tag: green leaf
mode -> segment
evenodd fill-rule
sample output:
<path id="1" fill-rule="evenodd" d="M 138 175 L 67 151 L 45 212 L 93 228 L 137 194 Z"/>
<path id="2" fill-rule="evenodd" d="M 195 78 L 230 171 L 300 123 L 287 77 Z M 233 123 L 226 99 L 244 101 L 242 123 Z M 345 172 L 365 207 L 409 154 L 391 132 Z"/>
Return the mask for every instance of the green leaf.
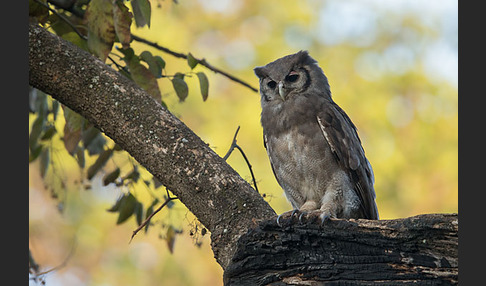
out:
<path id="1" fill-rule="evenodd" d="M 147 219 L 153 212 L 153 210 L 154 206 L 158 204 L 159 202 L 160 201 L 156 198 L 155 198 L 147 209 L 146 212 L 145 219 Z"/>
<path id="2" fill-rule="evenodd" d="M 137 201 L 135 205 L 135 208 L 133 212 L 135 213 L 135 217 L 136 219 L 137 225 L 141 225 L 143 221 L 143 204 Z"/>
<path id="3" fill-rule="evenodd" d="M 123 197 L 118 210 L 119 214 L 116 224 L 120 224 L 126 221 L 134 212 L 136 204 L 138 203 L 135 197 L 130 193 Z"/>
<path id="4" fill-rule="evenodd" d="M 111 183 L 115 182 L 115 180 L 119 177 L 120 173 L 120 169 L 118 168 L 115 169 L 115 170 L 105 175 L 103 179 L 103 185 L 106 186 Z"/>
<path id="5" fill-rule="evenodd" d="M 154 176 L 152 178 L 154 184 L 154 188 L 156 189 L 160 187 L 161 185 L 162 187 L 162 184 L 159 179 Z"/>
<path id="6" fill-rule="evenodd" d="M 113 146 L 114 151 L 123 151 L 124 150 L 120 145 L 115 143 L 114 148 Z"/>
<path id="7" fill-rule="evenodd" d="M 203 101 L 206 101 L 208 97 L 208 93 L 209 83 L 207 76 L 202 72 L 198 72 L 197 74 L 198 80 L 199 78 L 200 90 L 201 94 L 203 98 Z"/>
<path id="8" fill-rule="evenodd" d="M 44 178 L 49 166 L 50 160 L 50 153 L 48 148 L 44 148 L 41 153 L 40 160 L 40 174 L 42 178 Z"/>
<path id="9" fill-rule="evenodd" d="M 152 205 L 148 207 L 146 211 L 145 219 L 147 219 L 153 212 L 153 207 Z M 150 223 L 147 223 L 144 228 L 144 232 L 147 233 Z"/>
<path id="10" fill-rule="evenodd" d="M 68 126 L 70 130 L 75 131 L 79 130 L 82 128 L 86 121 L 83 117 L 76 112 L 64 105 L 62 105 L 63 110 L 65 119 Z"/>
<path id="11" fill-rule="evenodd" d="M 46 116 L 48 112 L 48 110 L 47 95 L 43 92 L 42 91 L 35 88 L 33 88 L 29 90 L 29 104 L 30 108 L 33 113 L 40 113 L 44 116 Z"/>
<path id="12" fill-rule="evenodd" d="M 162 76 L 162 68 L 158 61 L 156 59 L 149 51 L 143 51 L 140 55 L 141 60 L 145 61 L 148 65 L 151 72 L 156 78 L 161 78 Z"/>
<path id="13" fill-rule="evenodd" d="M 151 10 L 151 6 L 149 0 L 133 0 L 131 1 L 132 9 L 134 14 L 135 22 L 137 27 L 142 27 L 146 25 L 150 28 Z"/>
<path id="14" fill-rule="evenodd" d="M 132 59 L 135 55 L 134 50 L 132 48 L 122 49 L 124 48 L 119 48 L 117 47 L 118 50 L 124 54 L 124 56 L 123 60 L 128 64 Z"/>
<path id="15" fill-rule="evenodd" d="M 132 78 L 136 83 L 148 93 L 156 100 L 160 103 L 161 101 L 161 93 L 156 79 L 154 75 L 144 66 L 138 62 L 132 61 L 129 65 L 130 70 Z"/>
<path id="16" fill-rule="evenodd" d="M 29 0 L 29 16 L 31 17 L 35 17 L 41 24 L 45 24 L 49 16 L 49 9 L 43 5 L 40 4 L 33 0 Z M 47 0 L 40 0 L 41 3 L 47 4 Z"/>
<path id="17" fill-rule="evenodd" d="M 193 69 L 196 67 L 199 62 L 197 59 L 196 60 L 190 52 L 187 57 L 187 62 L 190 68 Z"/>
<path id="18" fill-rule="evenodd" d="M 170 225 L 167 230 L 166 234 L 166 238 L 165 238 L 170 252 L 173 253 L 173 249 L 175 241 L 176 233 L 174 227 L 171 225 Z"/>
<path id="19" fill-rule="evenodd" d="M 81 139 L 81 129 L 75 130 L 74 130 L 70 128 L 68 123 L 66 122 L 64 129 L 64 134 L 63 139 L 64 145 L 66 149 L 70 155 L 74 156 L 75 153 L 78 146 L 78 144 Z"/>
<path id="20" fill-rule="evenodd" d="M 159 56 L 155 56 L 154 58 L 156 61 L 158 65 L 158 67 L 159 65 L 161 69 L 164 69 L 166 64 L 164 60 Z"/>
<path id="21" fill-rule="evenodd" d="M 78 165 L 80 168 L 84 168 L 85 166 L 85 157 L 84 153 L 85 153 L 83 148 L 77 148 L 76 155 L 76 157 Z"/>
<path id="22" fill-rule="evenodd" d="M 56 121 L 58 111 L 60 103 L 59 105 L 59 102 L 57 100 L 53 100 L 52 103 L 51 111 L 50 111 L 53 115 L 53 120 Z"/>
<path id="23" fill-rule="evenodd" d="M 84 148 L 88 150 L 88 154 L 90 155 L 99 154 L 104 151 L 104 147 L 106 143 L 106 140 L 99 130 L 93 126 L 92 126 L 82 132 L 82 140 Z"/>
<path id="24" fill-rule="evenodd" d="M 166 206 L 168 209 L 171 209 L 175 204 L 173 200 L 172 200 L 168 202 Z"/>
<path id="25" fill-rule="evenodd" d="M 88 180 L 91 180 L 96 174 L 106 163 L 113 153 L 113 149 L 111 147 L 110 149 L 103 151 L 98 157 L 93 165 L 90 166 L 87 171 L 87 176 Z"/>
<path id="26" fill-rule="evenodd" d="M 40 138 L 40 140 L 48 140 L 52 138 L 53 136 L 53 135 L 57 133 L 57 130 L 54 125 L 47 125 L 45 129 L 43 134 Z"/>
<path id="27" fill-rule="evenodd" d="M 140 58 L 133 54 L 133 50 L 130 48 L 125 50 L 123 49 L 118 49 L 126 55 L 123 59 L 127 64 L 130 70 L 131 77 L 133 81 L 151 95 L 154 99 L 160 103 L 162 101 L 161 96 L 160 90 L 156 79 L 153 73 L 143 65 L 140 62 Z M 143 57 L 149 57 L 146 52 Z"/>
<path id="28" fill-rule="evenodd" d="M 72 26 L 76 27 L 85 26 L 84 19 L 73 15 L 66 11 L 60 9 L 56 9 L 57 14 L 51 13 L 48 19 L 49 24 L 50 24 L 49 28 L 53 30 L 56 35 L 63 37 L 67 33 L 74 32 Z M 80 32 L 87 32 L 84 30 L 80 30 Z M 66 21 L 63 19 L 68 19 L 69 23 Z"/>
<path id="29" fill-rule="evenodd" d="M 122 202 L 125 198 L 125 195 L 123 195 L 119 197 L 116 202 L 111 208 L 107 209 L 108 212 L 118 212 L 118 211 L 120 208 Z"/>
<path id="30" fill-rule="evenodd" d="M 43 148 L 43 146 L 42 145 L 38 145 L 32 150 L 30 150 L 29 155 L 29 163 L 33 162 L 40 155 Z"/>
<path id="31" fill-rule="evenodd" d="M 90 51 L 104 62 L 112 48 L 116 36 L 115 31 L 113 13 L 113 5 L 111 0 L 92 0 L 88 5 L 84 16 L 88 25 L 88 47 Z"/>
<path id="32" fill-rule="evenodd" d="M 88 45 L 86 40 L 81 38 L 76 32 L 68 32 L 60 36 L 64 39 L 74 44 L 80 48 L 86 51 L 89 51 Z"/>
<path id="33" fill-rule="evenodd" d="M 133 171 L 128 174 L 124 177 L 123 176 L 123 180 L 131 179 L 135 184 L 136 183 L 140 177 L 140 174 L 138 170 L 138 168 L 135 164 Z"/>
<path id="34" fill-rule="evenodd" d="M 36 149 L 38 144 L 37 143 L 41 133 L 44 127 L 45 119 L 43 114 L 42 113 L 38 113 L 38 115 L 32 125 L 31 131 L 29 135 L 29 148 L 31 152 L 35 150 Z"/>
<path id="35" fill-rule="evenodd" d="M 186 83 L 183 79 L 183 76 L 182 74 L 178 73 L 173 77 L 172 82 L 172 84 L 175 91 L 181 103 L 182 102 L 187 98 L 188 94 L 188 87 Z M 182 77 L 180 76 L 181 75 L 182 75 Z"/>
<path id="36" fill-rule="evenodd" d="M 159 200 L 158 199 L 154 199 L 150 205 L 146 210 L 145 215 L 145 219 L 146 219 L 152 214 L 154 210 L 154 206 L 158 204 L 159 202 Z M 145 233 L 147 232 L 149 227 L 152 224 L 150 223 L 151 222 L 147 223 L 144 229 Z"/>
<path id="37" fill-rule="evenodd" d="M 78 144 L 82 137 L 81 131 L 83 126 L 86 122 L 86 119 L 74 111 L 64 105 L 62 105 L 64 112 L 65 121 L 63 141 L 64 141 L 64 145 L 69 154 L 73 156 L 75 154 Z"/>
<path id="38" fill-rule="evenodd" d="M 123 48 L 128 48 L 130 44 L 131 38 L 130 28 L 132 20 L 132 15 L 122 1 L 118 0 L 118 1 L 114 2 L 113 9 L 113 15 L 115 32 L 118 39 L 122 45 Z"/>

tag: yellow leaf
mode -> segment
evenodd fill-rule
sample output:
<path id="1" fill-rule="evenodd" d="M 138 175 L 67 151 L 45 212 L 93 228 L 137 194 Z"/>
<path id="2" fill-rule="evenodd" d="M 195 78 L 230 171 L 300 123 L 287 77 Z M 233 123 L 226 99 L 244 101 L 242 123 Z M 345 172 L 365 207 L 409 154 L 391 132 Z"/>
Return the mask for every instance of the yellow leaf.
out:
<path id="1" fill-rule="evenodd" d="M 115 31 L 113 15 L 113 5 L 111 0 L 92 0 L 89 4 L 85 14 L 85 19 L 88 26 L 88 46 L 89 50 L 104 62 L 112 48 L 115 38 Z"/>

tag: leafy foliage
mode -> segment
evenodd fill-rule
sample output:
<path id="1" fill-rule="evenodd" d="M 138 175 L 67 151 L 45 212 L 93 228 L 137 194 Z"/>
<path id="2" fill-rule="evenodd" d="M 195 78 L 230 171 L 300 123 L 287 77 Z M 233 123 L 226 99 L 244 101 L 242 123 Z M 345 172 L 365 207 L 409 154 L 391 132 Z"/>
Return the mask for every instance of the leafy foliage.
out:
<path id="1" fill-rule="evenodd" d="M 159 88 L 156 78 L 159 74 L 159 70 L 162 71 L 161 62 L 156 60 L 148 51 L 144 51 L 141 56 L 136 56 L 132 48 L 125 49 L 119 49 L 124 55 L 123 59 L 126 63 L 129 69 L 129 77 L 141 87 L 147 91 L 154 99 L 160 103 L 162 102 L 161 98 L 161 94 Z M 147 68 L 141 64 L 141 60 L 143 60 L 149 64 L 149 68 Z"/>
<path id="2" fill-rule="evenodd" d="M 114 24 L 113 10 L 113 3 L 109 0 L 92 0 L 88 6 L 85 15 L 88 31 L 88 46 L 89 50 L 103 61 L 105 61 L 112 48 L 116 35 Z"/>
<path id="3" fill-rule="evenodd" d="M 151 10 L 151 5 L 149 0 L 132 0 L 131 3 L 132 8 L 134 13 L 136 26 L 138 27 L 142 27 L 146 25 L 150 28 Z"/>
<path id="4" fill-rule="evenodd" d="M 112 184 L 119 188 L 129 188 L 108 211 L 119 214 L 115 224 L 123 224 L 133 215 L 138 226 L 153 213 L 155 207 L 160 204 L 164 197 L 167 201 L 166 208 L 171 209 L 174 203 L 169 196 L 153 196 L 151 200 L 139 200 L 134 194 L 140 186 L 139 181 L 141 174 L 139 170 L 143 168 L 124 151 L 78 114 L 39 91 L 32 88 L 29 95 L 30 112 L 35 117 L 32 122 L 29 135 L 29 162 L 39 161 L 40 173 L 47 185 L 51 185 L 53 196 L 59 199 L 62 206 L 64 197 L 59 197 L 66 185 L 67 181 L 60 168 L 52 166 L 60 164 L 58 153 L 66 151 L 83 172 L 78 182 L 84 181 L 84 187 L 89 189 L 98 174 L 102 174 L 102 183 L 105 187 Z M 29 15 L 64 39 L 93 54 L 105 62 L 109 60 L 114 68 L 132 80 L 166 108 L 160 89 L 159 79 L 169 79 L 175 94 L 182 103 L 189 95 L 189 88 L 185 80 L 186 74 L 195 74 L 191 71 L 198 65 L 198 61 L 190 53 L 187 61 L 191 72 L 178 72 L 172 76 L 166 74 L 166 63 L 160 54 L 154 54 L 146 49 L 137 54 L 131 46 L 132 39 L 131 32 L 133 18 L 137 27 L 150 27 L 152 8 L 149 0 L 130 0 L 131 9 L 127 8 L 128 1 L 116 0 L 83 0 L 71 1 L 70 7 L 58 7 L 43 0 L 29 0 Z M 197 72 L 203 101 L 207 101 L 209 81 L 203 72 Z M 154 190 L 160 187 L 157 179 L 152 177 L 150 173 L 144 171 L 144 186 Z M 179 233 L 174 226 L 169 225 L 166 237 L 169 247 L 172 253 L 175 237 Z M 125 157 L 131 171 L 126 171 L 127 167 L 109 164 L 119 157 Z M 63 142 L 64 151 L 59 149 L 56 142 Z M 56 116 L 61 105 L 62 117 Z M 109 165 L 112 171 L 105 171 Z M 145 230 L 146 232 L 151 224 L 147 224 Z"/>
<path id="5" fill-rule="evenodd" d="M 201 72 L 196 73 L 196 74 L 199 80 L 200 87 L 200 91 L 204 102 L 205 101 L 206 101 L 208 97 L 209 83 L 207 76 L 202 72 Z"/>
<path id="6" fill-rule="evenodd" d="M 187 84 L 184 80 L 184 74 L 178 73 L 176 73 L 172 79 L 172 84 L 180 101 L 182 102 L 183 101 L 187 98 L 188 94 L 188 88 Z"/>

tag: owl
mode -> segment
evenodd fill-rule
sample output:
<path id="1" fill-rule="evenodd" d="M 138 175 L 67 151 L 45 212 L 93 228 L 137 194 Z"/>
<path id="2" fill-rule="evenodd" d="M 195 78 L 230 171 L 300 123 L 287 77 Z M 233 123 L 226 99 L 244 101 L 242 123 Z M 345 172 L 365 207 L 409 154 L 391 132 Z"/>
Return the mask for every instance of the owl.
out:
<path id="1" fill-rule="evenodd" d="M 263 128 L 264 143 L 275 177 L 293 208 L 292 215 L 300 214 L 299 221 L 303 215 L 319 214 L 322 223 L 329 218 L 354 218 L 379 219 L 375 198 L 373 170 L 365 155 L 356 127 L 346 113 L 333 101 L 328 80 L 316 61 L 304 50 L 276 60 L 264 66 L 255 68 L 254 72 L 259 79 L 261 99 L 261 124 Z M 278 222 L 283 214 L 277 217 Z"/>

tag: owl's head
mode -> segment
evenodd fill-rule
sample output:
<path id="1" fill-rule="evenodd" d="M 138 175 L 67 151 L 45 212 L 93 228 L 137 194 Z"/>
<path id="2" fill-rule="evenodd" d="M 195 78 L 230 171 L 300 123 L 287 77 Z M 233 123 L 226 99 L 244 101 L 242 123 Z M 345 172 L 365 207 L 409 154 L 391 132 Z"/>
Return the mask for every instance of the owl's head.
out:
<path id="1" fill-rule="evenodd" d="M 328 81 L 322 70 L 318 65 L 316 60 L 309 56 L 308 51 L 299 51 L 297 53 L 285 56 L 274 61 L 264 66 L 255 68 L 254 71 L 260 81 L 260 91 L 262 98 L 262 103 L 275 101 L 282 102 L 298 95 L 312 94 L 322 96 L 330 99 L 331 95 Z"/>

